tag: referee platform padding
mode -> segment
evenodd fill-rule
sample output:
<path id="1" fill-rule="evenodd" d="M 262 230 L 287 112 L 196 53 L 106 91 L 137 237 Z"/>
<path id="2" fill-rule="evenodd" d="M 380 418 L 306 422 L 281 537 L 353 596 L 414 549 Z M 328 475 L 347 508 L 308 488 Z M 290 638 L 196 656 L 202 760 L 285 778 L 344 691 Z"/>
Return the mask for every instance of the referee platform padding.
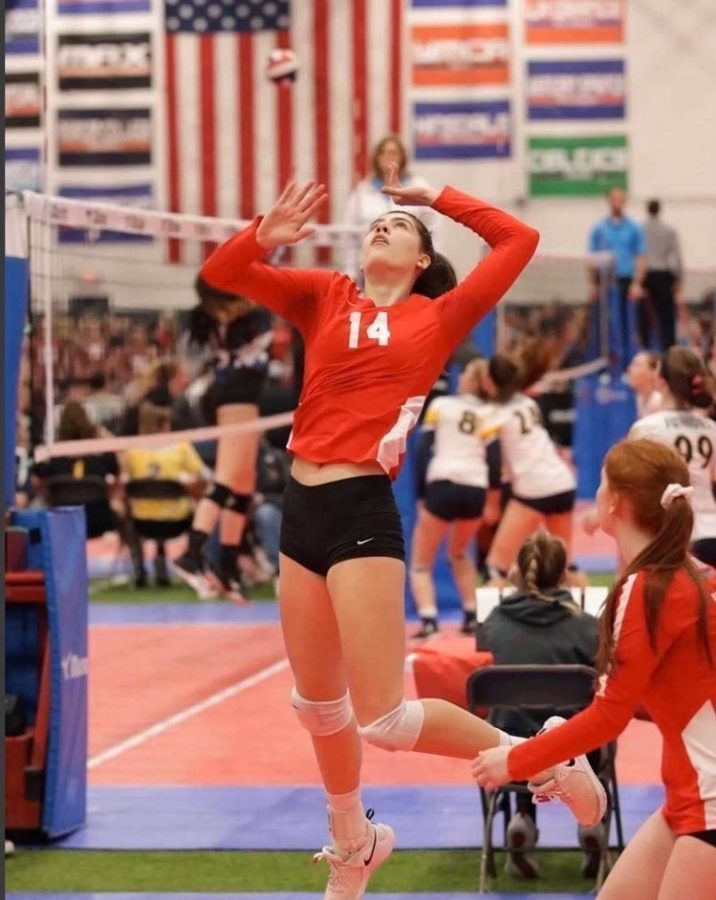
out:
<path id="1" fill-rule="evenodd" d="M 287 850 L 315 851 L 326 842 L 325 801 L 322 789 L 315 787 L 121 787 L 90 786 L 87 826 L 52 844 L 59 849 L 102 850 Z M 444 849 L 481 847 L 483 833 L 479 794 L 474 788 L 449 785 L 394 787 L 365 787 L 364 804 L 376 810 L 376 819 L 390 824 L 396 831 L 399 849 Z M 577 848 L 577 826 L 570 812 L 559 803 L 539 805 L 540 846 L 544 848 Z M 663 801 L 662 787 L 631 785 L 621 787 L 622 809 L 625 836 L 628 840 Z M 501 818 L 494 834 L 501 834 Z"/>

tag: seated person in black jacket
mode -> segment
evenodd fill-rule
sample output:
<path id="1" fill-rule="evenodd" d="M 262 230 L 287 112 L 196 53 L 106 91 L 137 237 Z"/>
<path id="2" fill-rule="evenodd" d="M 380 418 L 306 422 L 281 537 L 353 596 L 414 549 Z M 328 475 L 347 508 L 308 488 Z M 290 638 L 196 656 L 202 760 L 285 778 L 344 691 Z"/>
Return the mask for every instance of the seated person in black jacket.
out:
<path id="1" fill-rule="evenodd" d="M 517 590 L 503 599 L 487 618 L 480 631 L 480 649 L 492 652 L 496 665 L 530 664 L 579 664 L 593 666 L 598 646 L 598 626 L 596 618 L 581 611 L 564 585 L 566 577 L 566 551 L 560 540 L 543 531 L 538 531 L 526 540 L 519 551 L 513 580 L 517 585 Z M 506 872 L 534 879 L 539 873 L 536 857 L 528 851 L 534 849 L 538 836 L 535 820 L 536 809 L 530 797 L 517 796 L 517 809 L 507 826 L 507 857 Z M 538 733 L 546 719 L 558 712 L 553 709 L 539 710 L 493 710 L 490 716 L 491 724 L 512 734 L 528 737 Z M 602 824 L 590 830 L 579 826 L 579 841 L 586 854 L 582 870 L 584 877 L 596 877 L 599 860 L 599 850 L 605 838 Z"/>

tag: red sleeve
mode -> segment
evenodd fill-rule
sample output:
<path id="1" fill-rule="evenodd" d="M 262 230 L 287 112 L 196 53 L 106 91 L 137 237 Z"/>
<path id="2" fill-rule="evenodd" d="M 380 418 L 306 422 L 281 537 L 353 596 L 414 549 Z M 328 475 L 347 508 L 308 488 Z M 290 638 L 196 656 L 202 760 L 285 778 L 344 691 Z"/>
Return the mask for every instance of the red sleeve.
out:
<path id="1" fill-rule="evenodd" d="M 662 607 L 658 632 L 658 654 L 652 651 L 647 632 L 643 586 L 644 576 L 638 573 L 629 577 L 621 588 L 614 623 L 615 649 L 615 663 L 611 675 L 602 677 L 598 692 L 590 706 L 564 724 L 513 748 L 508 755 L 508 768 L 510 777 L 515 780 L 523 780 L 566 759 L 591 751 L 615 739 L 629 723 L 660 660 L 678 633 L 663 620 L 669 616 L 667 603 Z"/>
<path id="2" fill-rule="evenodd" d="M 446 186 L 433 205 L 434 209 L 471 229 L 490 245 L 491 251 L 457 287 L 438 298 L 437 302 L 445 348 L 450 352 L 496 304 L 518 277 L 534 253 L 539 240 L 539 232 L 503 211 L 453 188 Z"/>
<path id="3" fill-rule="evenodd" d="M 328 271 L 280 268 L 271 266 L 262 261 L 267 251 L 257 243 L 256 232 L 261 221 L 258 217 L 251 225 L 218 247 L 205 262 L 200 271 L 201 277 L 212 287 L 246 296 L 292 322 L 303 332 L 309 326 L 320 298 L 327 292 L 332 273 Z"/>

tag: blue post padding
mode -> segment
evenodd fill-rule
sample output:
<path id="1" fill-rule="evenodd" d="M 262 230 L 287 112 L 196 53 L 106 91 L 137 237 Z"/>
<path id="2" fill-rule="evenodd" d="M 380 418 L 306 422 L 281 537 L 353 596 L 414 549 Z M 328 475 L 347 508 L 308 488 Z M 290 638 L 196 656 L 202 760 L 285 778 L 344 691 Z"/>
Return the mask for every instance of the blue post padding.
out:
<path id="1" fill-rule="evenodd" d="M 486 315 L 472 332 L 472 341 L 480 353 L 487 357 L 495 353 L 496 348 L 497 328 L 497 311 L 494 309 Z"/>
<path id="2" fill-rule="evenodd" d="M 406 457 L 401 473 L 393 484 L 393 489 L 402 522 L 406 548 L 406 561 L 409 565 L 411 542 L 417 514 L 416 464 L 423 430 L 419 426 L 408 436 Z M 433 571 L 439 610 L 461 608 L 460 598 L 450 572 L 444 547 L 441 547 Z M 416 611 L 408 579 L 406 579 L 406 612 L 411 615 Z"/>
<path id="3" fill-rule="evenodd" d="M 39 539 L 31 540 L 28 553 L 30 568 L 43 570 L 45 574 L 50 648 L 51 691 L 48 748 L 42 828 L 47 837 L 57 837 L 81 827 L 86 819 L 88 613 L 88 588 L 86 554 L 86 530 L 84 510 L 79 506 L 45 510 L 22 510 L 14 513 L 12 523 L 26 528 Z"/>
<path id="4" fill-rule="evenodd" d="M 5 460 L 4 475 L 6 505 L 12 505 L 15 493 L 15 458 L 17 423 L 17 394 L 23 333 L 27 309 L 28 279 L 28 260 L 15 257 L 5 257 L 4 287 L 5 291 L 4 305 L 5 319 L 4 357 L 5 451 Z"/>
<path id="5" fill-rule="evenodd" d="M 613 380 L 608 383 L 602 383 L 598 374 L 578 380 L 575 385 L 576 418 L 574 429 L 574 460 L 577 467 L 578 481 L 578 497 L 584 499 L 593 499 L 599 486 L 602 463 L 607 451 L 618 441 L 625 437 L 636 417 L 636 408 L 633 392 L 620 380 Z"/>

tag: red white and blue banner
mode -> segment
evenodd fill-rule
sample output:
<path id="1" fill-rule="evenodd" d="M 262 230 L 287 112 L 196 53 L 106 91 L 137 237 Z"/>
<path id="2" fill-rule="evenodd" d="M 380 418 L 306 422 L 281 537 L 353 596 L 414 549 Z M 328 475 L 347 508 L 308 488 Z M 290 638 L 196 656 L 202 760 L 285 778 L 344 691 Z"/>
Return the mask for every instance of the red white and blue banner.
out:
<path id="1" fill-rule="evenodd" d="M 39 0 L 6 0 L 5 7 L 5 54 L 7 59 L 15 56 L 31 56 L 40 54 L 41 15 L 39 5 Z"/>
<path id="2" fill-rule="evenodd" d="M 57 58 L 57 69 L 58 87 L 59 91 L 86 90 L 102 90 L 113 91 L 151 87 L 152 63 L 151 35 L 147 32 L 133 32 L 119 34 L 115 32 L 88 33 L 58 35 Z"/>
<path id="3" fill-rule="evenodd" d="M 80 16 L 95 15 L 121 15 L 129 13 L 136 13 L 151 12 L 152 0 L 58 0 L 57 7 L 59 13 L 63 15 L 76 15 Z"/>
<path id="4" fill-rule="evenodd" d="M 42 108 L 42 97 L 39 72 L 7 72 L 5 78 L 5 128 L 40 128 Z"/>
<path id="5" fill-rule="evenodd" d="M 624 38 L 625 6 L 624 0 L 524 0 L 525 38 L 527 44 L 585 44 L 623 43 Z"/>
<path id="6" fill-rule="evenodd" d="M 509 80 L 509 32 L 507 22 L 496 23 L 416 24 L 411 27 L 412 83 L 413 87 L 441 87 L 506 85 Z"/>
<path id="7" fill-rule="evenodd" d="M 533 61 L 528 63 L 527 76 L 527 107 L 529 120 L 542 121 L 624 119 L 626 107 L 626 83 L 625 64 L 623 60 L 612 59 L 608 60 L 581 60 Z"/>
<path id="8" fill-rule="evenodd" d="M 21 146 L 5 147 L 5 181 L 6 189 L 15 191 L 30 190 L 38 192 L 43 190 L 42 163 L 42 154 L 40 146 Z"/>
<path id="9" fill-rule="evenodd" d="M 152 159 L 152 130 L 151 111 L 147 108 L 98 108 L 88 109 L 66 109 L 58 111 L 57 128 L 57 142 L 58 164 L 63 167 L 80 167 L 129 166 L 148 165 Z"/>
<path id="10" fill-rule="evenodd" d="M 414 9 L 461 9 L 474 9 L 494 7 L 507 7 L 507 0 L 411 0 L 411 4 Z"/>
<path id="11" fill-rule="evenodd" d="M 413 105 L 413 143 L 414 155 L 417 160 L 457 160 L 510 157 L 511 148 L 511 108 L 508 100 L 481 101 L 417 102 Z"/>

